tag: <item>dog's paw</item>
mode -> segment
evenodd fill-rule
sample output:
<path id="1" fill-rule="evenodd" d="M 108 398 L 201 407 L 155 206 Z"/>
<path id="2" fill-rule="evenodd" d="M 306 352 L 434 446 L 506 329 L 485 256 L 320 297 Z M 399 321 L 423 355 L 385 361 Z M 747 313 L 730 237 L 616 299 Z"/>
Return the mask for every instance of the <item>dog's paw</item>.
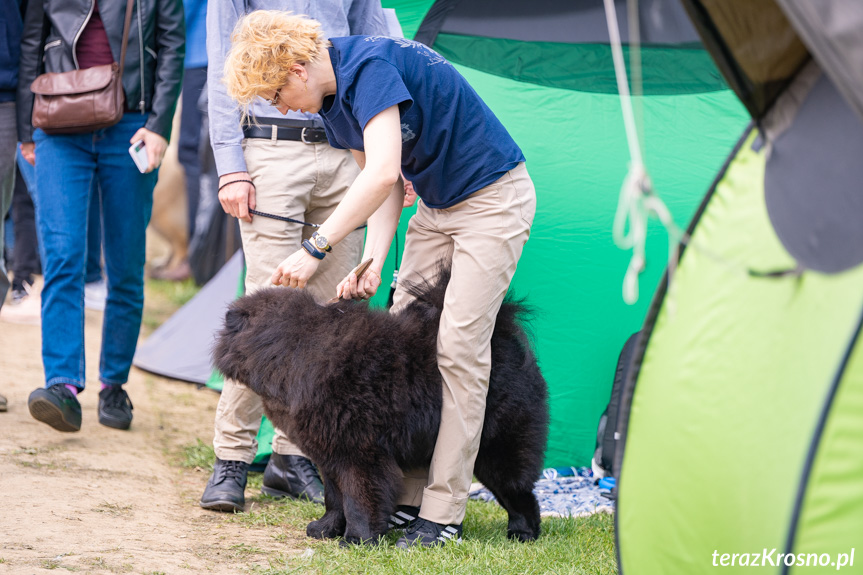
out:
<path id="1" fill-rule="evenodd" d="M 339 546 L 345 548 L 362 545 L 367 546 L 376 546 L 381 542 L 382 536 L 363 538 L 355 536 L 344 536 L 339 542 Z"/>
<path id="2" fill-rule="evenodd" d="M 310 537 L 318 539 L 331 539 L 339 537 L 344 534 L 344 526 L 340 529 L 330 521 L 323 518 L 312 522 L 307 525 L 306 533 Z"/>
<path id="3" fill-rule="evenodd" d="M 536 531 L 528 530 L 518 530 L 508 529 L 507 534 L 508 538 L 518 541 L 522 543 L 533 541 L 537 539 L 540 534 L 538 528 Z"/>

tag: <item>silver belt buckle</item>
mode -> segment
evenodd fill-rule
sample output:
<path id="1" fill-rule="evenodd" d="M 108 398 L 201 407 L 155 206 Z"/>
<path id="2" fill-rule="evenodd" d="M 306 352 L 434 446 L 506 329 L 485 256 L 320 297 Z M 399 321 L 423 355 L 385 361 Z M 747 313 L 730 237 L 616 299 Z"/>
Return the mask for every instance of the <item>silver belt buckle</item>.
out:
<path id="1" fill-rule="evenodd" d="M 305 144 L 310 145 L 312 145 L 316 142 L 307 141 L 306 138 L 306 133 L 307 127 L 303 127 L 301 131 L 301 141 Z"/>

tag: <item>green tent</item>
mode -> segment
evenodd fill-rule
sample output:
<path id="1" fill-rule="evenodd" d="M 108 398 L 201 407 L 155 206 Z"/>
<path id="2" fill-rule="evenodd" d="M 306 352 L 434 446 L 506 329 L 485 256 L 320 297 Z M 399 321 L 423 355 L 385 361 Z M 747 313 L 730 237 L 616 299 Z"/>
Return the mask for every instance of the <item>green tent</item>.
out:
<path id="1" fill-rule="evenodd" d="M 621 573 L 694 574 L 725 566 L 742 571 L 756 564 L 768 573 L 837 571 L 863 573 L 863 557 L 851 564 L 863 530 L 863 367 L 863 184 L 863 5 L 857 0 L 687 0 L 683 2 L 721 70 L 753 119 L 712 185 L 690 225 L 689 239 L 670 283 L 663 282 L 650 309 L 623 391 L 616 470 L 618 477 L 617 538 Z"/>
<path id="2" fill-rule="evenodd" d="M 547 465 L 590 465 L 600 415 L 607 405 L 618 353 L 629 335 L 638 330 L 649 304 L 648 296 L 629 307 L 621 298 L 623 275 L 629 256 L 614 246 L 611 233 L 614 212 L 627 163 L 625 138 L 602 0 L 541 0 L 455 1 L 383 0 L 384 7 L 395 9 L 406 36 L 426 43 L 454 63 L 509 130 L 523 150 L 537 190 L 538 206 L 533 229 L 513 283 L 514 294 L 527 297 L 538 313 L 533 326 L 538 357 L 550 387 L 552 420 Z M 688 221 L 697 207 L 698 201 L 746 122 L 745 111 L 722 79 L 677 0 L 642 0 L 640 16 L 645 95 L 639 99 L 653 181 L 678 221 Z M 648 268 L 641 278 L 641 293 L 650 295 L 659 282 L 667 256 L 667 240 L 661 228 L 649 230 Z M 615 2 L 626 45 L 626 2 Z M 401 240 L 407 223 L 407 212 L 400 225 Z M 375 301 L 385 303 L 385 293 Z"/>

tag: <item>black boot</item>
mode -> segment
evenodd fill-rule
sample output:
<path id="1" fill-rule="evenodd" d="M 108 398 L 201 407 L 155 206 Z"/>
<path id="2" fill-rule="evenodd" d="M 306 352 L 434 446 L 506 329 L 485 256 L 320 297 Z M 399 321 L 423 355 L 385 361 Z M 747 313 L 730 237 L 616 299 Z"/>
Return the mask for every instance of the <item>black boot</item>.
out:
<path id="1" fill-rule="evenodd" d="M 244 492 L 246 486 L 249 464 L 241 461 L 224 461 L 217 458 L 213 473 L 209 479 L 207 485 L 200 501 L 200 506 L 206 509 L 227 512 L 243 512 L 245 503 Z"/>
<path id="2" fill-rule="evenodd" d="M 274 452 L 271 456 L 264 473 L 262 492 L 267 495 L 278 498 L 287 497 L 307 499 L 318 504 L 324 504 L 323 485 L 314 464 L 306 457 L 293 455 L 282 455 Z"/>

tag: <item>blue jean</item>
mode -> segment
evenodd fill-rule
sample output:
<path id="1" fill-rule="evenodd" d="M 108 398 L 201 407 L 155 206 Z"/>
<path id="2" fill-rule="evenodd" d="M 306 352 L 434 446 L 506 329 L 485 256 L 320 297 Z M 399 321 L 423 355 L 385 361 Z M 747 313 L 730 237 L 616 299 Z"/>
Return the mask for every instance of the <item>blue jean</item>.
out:
<path id="1" fill-rule="evenodd" d="M 99 377 L 102 384 L 115 385 L 126 383 L 137 343 L 142 318 L 145 252 L 145 232 L 152 210 L 152 195 L 158 173 L 140 174 L 128 152 L 131 137 L 145 122 L 146 116 L 129 112 L 118 124 L 106 129 L 84 134 L 48 135 L 38 129 L 34 135 L 36 146 L 36 181 L 34 197 L 37 224 L 42 245 L 44 285 L 42 293 L 42 353 L 47 385 L 72 384 L 83 390 L 85 385 L 84 322 L 84 291 L 89 214 L 91 202 L 99 202 L 101 207 L 108 294 L 104 313 Z"/>
<path id="2" fill-rule="evenodd" d="M 101 208 L 99 202 L 91 202 L 88 225 L 87 244 L 86 283 L 96 282 L 102 279 L 101 258 L 102 251 L 101 218 Z M 18 149 L 16 157 L 18 167 L 28 193 L 32 200 L 35 191 L 36 183 L 35 167 L 30 165 L 22 156 Z M 94 178 L 92 194 L 95 198 L 99 192 L 97 182 Z M 24 240 L 36 242 L 36 246 L 41 245 L 36 238 L 28 236 Z M 40 249 L 39 256 L 41 261 L 42 255 Z M 28 262 L 31 266 L 34 262 Z"/>

